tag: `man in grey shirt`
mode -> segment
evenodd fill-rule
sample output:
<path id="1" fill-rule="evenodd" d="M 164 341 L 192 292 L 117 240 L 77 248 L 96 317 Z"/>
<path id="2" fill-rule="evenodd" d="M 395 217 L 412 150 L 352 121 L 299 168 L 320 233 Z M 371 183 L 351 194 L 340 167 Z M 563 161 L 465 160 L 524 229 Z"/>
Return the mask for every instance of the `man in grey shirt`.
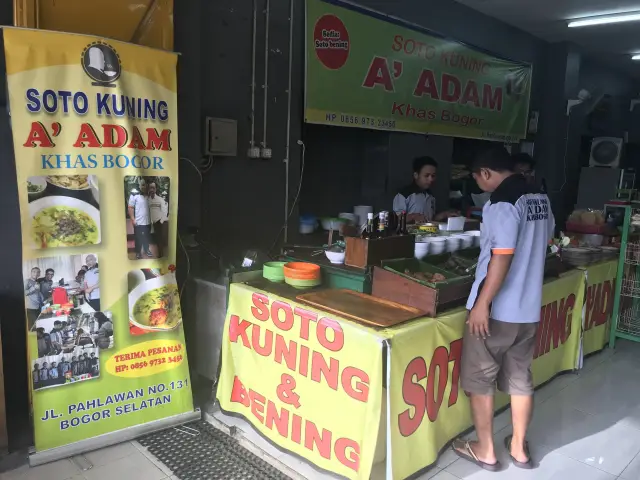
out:
<path id="1" fill-rule="evenodd" d="M 505 445 L 514 466 L 525 469 L 534 468 L 525 438 L 533 407 L 533 382 L 531 370 L 542 301 L 544 270 L 548 241 L 552 238 L 555 224 L 548 197 L 522 175 L 514 172 L 514 162 L 503 147 L 499 146 L 486 151 L 476 159 L 472 170 L 474 178 L 482 190 L 491 193 L 490 200 L 484 205 L 481 241 L 481 251 L 472 289 L 467 305 L 469 313 L 464 335 L 461 368 L 461 387 L 469 394 L 478 441 L 455 440 L 453 446 L 455 453 L 486 470 L 497 471 L 500 467 L 495 452 L 493 441 L 494 394 L 496 388 L 511 396 L 511 406 L 513 433 L 505 438 Z"/>
<path id="2" fill-rule="evenodd" d="M 24 286 L 25 296 L 25 300 L 28 322 L 28 328 L 30 331 L 35 324 L 41 310 L 42 302 L 40 287 L 37 281 L 40 275 L 41 270 L 37 267 L 31 268 L 30 277 L 25 282 Z"/>
<path id="3" fill-rule="evenodd" d="M 128 211 L 134 230 L 136 259 L 142 259 L 142 252 L 148 257 L 153 256 L 149 248 L 151 229 L 151 223 L 148 200 L 146 193 L 146 185 L 141 183 L 141 192 L 136 194 L 132 192 L 128 204 Z"/>

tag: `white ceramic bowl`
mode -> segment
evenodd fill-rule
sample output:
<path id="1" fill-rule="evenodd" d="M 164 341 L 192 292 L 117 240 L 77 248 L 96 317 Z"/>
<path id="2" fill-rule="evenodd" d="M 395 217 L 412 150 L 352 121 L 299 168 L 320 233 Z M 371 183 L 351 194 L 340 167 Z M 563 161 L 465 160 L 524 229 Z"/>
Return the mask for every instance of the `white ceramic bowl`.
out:
<path id="1" fill-rule="evenodd" d="M 434 255 L 438 255 L 444 253 L 446 250 L 446 237 L 432 237 L 429 242 L 429 254 Z"/>
<path id="2" fill-rule="evenodd" d="M 473 230 L 465 232 L 465 234 L 474 237 L 473 240 L 473 245 L 476 246 L 480 246 L 481 231 L 479 230 Z"/>
<path id="3" fill-rule="evenodd" d="M 460 235 L 456 235 L 456 237 L 461 239 L 461 248 L 464 249 L 470 248 L 474 245 L 475 237 L 471 235 L 467 234 L 458 234 Z"/>
<path id="4" fill-rule="evenodd" d="M 430 244 L 429 242 L 416 242 L 415 245 L 414 251 L 414 255 L 416 259 L 420 260 L 426 256 L 429 252 L 430 246 L 429 248 Z"/>
<path id="5" fill-rule="evenodd" d="M 461 247 L 462 242 L 461 238 L 453 236 L 451 237 L 447 237 L 446 240 L 446 251 L 449 252 L 454 252 L 460 249 Z"/>
<path id="6" fill-rule="evenodd" d="M 332 264 L 343 264 L 345 259 L 345 252 L 332 252 L 327 250 L 325 253 L 326 256 Z"/>

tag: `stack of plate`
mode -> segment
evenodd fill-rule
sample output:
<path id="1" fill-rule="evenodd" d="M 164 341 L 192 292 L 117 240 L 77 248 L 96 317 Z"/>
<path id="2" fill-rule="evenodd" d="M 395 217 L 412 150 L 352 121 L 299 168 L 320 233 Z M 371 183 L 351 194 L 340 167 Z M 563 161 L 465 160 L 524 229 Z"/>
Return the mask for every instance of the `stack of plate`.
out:
<path id="1" fill-rule="evenodd" d="M 561 253 L 562 261 L 565 263 L 575 267 L 579 267 L 588 265 L 597 259 L 595 257 L 598 250 L 592 248 L 572 247 L 567 247 L 562 249 Z"/>
<path id="2" fill-rule="evenodd" d="M 285 262 L 268 262 L 263 265 L 263 277 L 269 281 L 277 283 L 281 283 L 285 281 L 284 268 Z"/>
<path id="3" fill-rule="evenodd" d="M 321 271 L 319 266 L 311 263 L 297 262 L 292 262 L 284 265 L 283 269 L 285 282 L 293 287 L 301 289 L 310 288 L 321 285 Z"/>

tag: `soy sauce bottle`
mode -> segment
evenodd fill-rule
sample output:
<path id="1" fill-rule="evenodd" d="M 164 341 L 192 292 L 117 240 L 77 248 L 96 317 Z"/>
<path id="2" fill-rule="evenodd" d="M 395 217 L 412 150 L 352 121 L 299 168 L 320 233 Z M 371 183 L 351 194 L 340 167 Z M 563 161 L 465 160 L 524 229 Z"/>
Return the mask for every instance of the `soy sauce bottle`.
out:
<path id="1" fill-rule="evenodd" d="M 400 218 L 399 227 L 399 234 L 402 235 L 408 235 L 407 224 L 407 215 L 405 211 L 402 211 Z"/>

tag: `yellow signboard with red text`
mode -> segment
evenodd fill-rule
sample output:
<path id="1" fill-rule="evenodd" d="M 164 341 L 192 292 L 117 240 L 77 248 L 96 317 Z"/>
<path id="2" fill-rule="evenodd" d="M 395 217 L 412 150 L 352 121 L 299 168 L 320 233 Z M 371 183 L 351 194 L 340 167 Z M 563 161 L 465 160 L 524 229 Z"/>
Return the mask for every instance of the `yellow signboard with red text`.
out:
<path id="1" fill-rule="evenodd" d="M 239 284 L 232 284 L 223 339 L 221 376 L 217 396 L 223 410 L 243 415 L 270 441 L 309 460 L 317 466 L 351 479 L 369 479 L 378 437 L 381 409 L 382 385 L 382 337 L 374 331 L 341 319 L 337 321 L 323 313 L 269 293 Z"/>
<path id="2" fill-rule="evenodd" d="M 391 450 L 393 479 L 405 478 L 435 463 L 440 451 L 447 443 L 473 424 L 467 397 L 459 387 L 462 341 L 467 311 L 460 309 L 429 321 L 420 320 L 395 328 L 391 342 L 390 403 L 390 420 Z M 534 381 L 536 385 L 542 384 L 560 372 L 574 370 L 577 366 L 584 294 L 584 276 L 582 271 L 573 271 L 564 277 L 545 284 L 533 368 Z M 501 394 L 496 397 L 496 410 L 508 404 L 508 398 Z"/>
<path id="3" fill-rule="evenodd" d="M 615 285 L 617 270 L 617 260 L 612 260 L 608 262 L 588 267 L 585 272 L 586 276 L 585 315 L 583 326 L 583 355 L 588 355 L 602 349 L 609 342 L 609 332 L 614 301 Z"/>

